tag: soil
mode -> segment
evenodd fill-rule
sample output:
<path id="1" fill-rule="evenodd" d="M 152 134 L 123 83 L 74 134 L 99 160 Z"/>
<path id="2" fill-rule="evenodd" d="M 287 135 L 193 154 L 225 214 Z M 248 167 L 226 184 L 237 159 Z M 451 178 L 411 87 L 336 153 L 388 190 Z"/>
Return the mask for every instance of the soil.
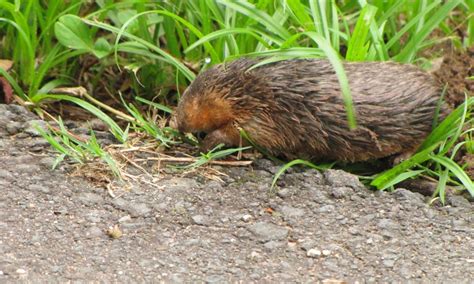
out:
<path id="1" fill-rule="evenodd" d="M 457 106 L 463 103 L 465 99 L 465 94 L 471 97 L 474 93 L 474 79 L 472 78 L 474 75 L 474 47 L 472 47 L 465 52 L 462 52 L 451 49 L 446 49 L 446 52 L 443 57 L 441 65 L 434 73 L 435 77 L 444 85 L 447 85 L 446 101 L 453 106 Z"/>
<path id="2" fill-rule="evenodd" d="M 34 123 L 45 124 L 24 109 L 14 105 L 0 105 L 0 282 L 30 281 L 39 282 L 87 281 L 94 280 L 110 282 L 162 281 L 173 282 L 225 282 L 246 281 L 291 282 L 339 281 L 376 283 L 409 281 L 467 283 L 474 280 L 474 205 L 461 196 L 450 196 L 445 207 L 436 203 L 428 205 L 425 196 L 400 188 L 392 193 L 370 191 L 361 184 L 357 177 L 339 170 L 330 170 L 323 173 L 313 170 L 290 170 L 279 182 L 278 191 L 272 191 L 269 186 L 278 166 L 265 159 L 256 160 L 251 167 L 212 167 L 222 173 L 219 180 L 210 180 L 196 174 L 191 175 L 156 173 L 150 176 L 137 172 L 128 187 L 116 184 L 113 193 L 95 186 L 83 177 L 74 177 L 69 174 L 73 166 L 65 162 L 56 170 L 51 170 L 56 155 L 34 127 Z M 107 139 L 107 134 L 97 131 L 97 137 L 104 143 Z M 112 233 L 106 231 L 115 225 L 118 230 Z"/>

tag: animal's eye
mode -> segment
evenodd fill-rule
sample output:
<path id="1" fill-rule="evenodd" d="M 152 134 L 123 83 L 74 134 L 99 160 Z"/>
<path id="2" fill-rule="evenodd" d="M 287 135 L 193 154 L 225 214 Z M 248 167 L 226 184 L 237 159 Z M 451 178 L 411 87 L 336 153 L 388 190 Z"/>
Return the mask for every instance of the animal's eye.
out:
<path id="1" fill-rule="evenodd" d="M 201 141 L 206 137 L 206 133 L 204 132 L 199 132 L 195 134 L 196 138 L 200 141 Z"/>

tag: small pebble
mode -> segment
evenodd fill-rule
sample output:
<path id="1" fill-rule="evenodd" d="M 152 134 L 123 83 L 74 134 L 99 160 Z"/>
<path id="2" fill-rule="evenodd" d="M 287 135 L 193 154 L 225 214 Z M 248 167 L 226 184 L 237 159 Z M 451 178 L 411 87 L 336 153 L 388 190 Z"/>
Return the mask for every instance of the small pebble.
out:
<path id="1" fill-rule="evenodd" d="M 283 205 L 280 210 L 284 217 L 291 218 L 295 218 L 303 216 L 305 214 L 305 210 L 300 208 L 296 208 L 291 206 Z"/>
<path id="2" fill-rule="evenodd" d="M 241 220 L 245 222 L 248 222 L 253 219 L 252 215 L 248 214 L 244 214 L 241 218 Z"/>
<path id="3" fill-rule="evenodd" d="M 26 270 L 19 268 L 21 269 L 17 269 L 16 272 L 16 273 L 21 274 L 25 274 L 28 272 Z"/>
<path id="4" fill-rule="evenodd" d="M 331 251 L 329 250 L 322 250 L 322 254 L 325 256 L 329 256 L 331 253 Z"/>
<path id="5" fill-rule="evenodd" d="M 339 199 L 343 198 L 352 194 L 353 194 L 354 190 L 352 188 L 348 187 L 333 187 L 330 192 L 330 193 L 334 198 Z"/>
<path id="6" fill-rule="evenodd" d="M 117 221 L 120 223 L 128 222 L 132 220 L 131 216 L 129 215 L 127 215 L 122 217 Z"/>
<path id="7" fill-rule="evenodd" d="M 207 225 L 208 223 L 208 218 L 206 216 L 202 215 L 194 215 L 196 216 L 192 216 L 192 219 L 195 224 L 200 225 Z"/>
<path id="8" fill-rule="evenodd" d="M 307 256 L 309 257 L 316 258 L 321 256 L 322 254 L 323 253 L 319 250 L 314 248 L 307 251 Z"/>
<path id="9" fill-rule="evenodd" d="M 283 199 L 290 197 L 293 193 L 292 194 L 292 190 L 291 190 L 287 187 L 280 189 L 277 191 L 277 196 L 278 196 Z"/>

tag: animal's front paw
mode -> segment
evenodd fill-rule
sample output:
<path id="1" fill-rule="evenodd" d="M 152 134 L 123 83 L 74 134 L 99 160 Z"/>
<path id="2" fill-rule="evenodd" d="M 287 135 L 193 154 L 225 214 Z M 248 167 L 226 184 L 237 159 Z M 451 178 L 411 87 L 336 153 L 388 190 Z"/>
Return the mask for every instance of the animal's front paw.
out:
<path id="1" fill-rule="evenodd" d="M 199 148 L 202 153 L 206 153 L 213 149 L 218 145 L 223 143 L 224 145 L 225 143 L 222 138 L 222 135 L 221 135 L 217 133 L 216 134 L 217 130 L 206 135 L 204 139 L 201 142 L 200 148 Z"/>
<path id="2" fill-rule="evenodd" d="M 226 147 L 239 146 L 241 143 L 240 134 L 235 128 L 231 127 L 224 127 L 213 131 L 207 134 L 201 143 L 200 151 L 204 153 L 210 151 L 218 145 L 223 143 Z"/>

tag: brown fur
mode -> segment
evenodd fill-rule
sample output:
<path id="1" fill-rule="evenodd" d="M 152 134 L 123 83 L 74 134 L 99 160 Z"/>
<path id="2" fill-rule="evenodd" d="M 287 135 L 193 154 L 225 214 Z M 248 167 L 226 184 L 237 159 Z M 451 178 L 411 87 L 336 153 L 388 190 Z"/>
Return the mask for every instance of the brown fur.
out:
<path id="1" fill-rule="evenodd" d="M 442 91 L 430 75 L 413 66 L 387 62 L 345 63 L 344 67 L 348 77 L 356 112 L 357 130 L 349 131 L 339 83 L 331 64 L 326 60 L 289 60 L 264 65 L 248 71 L 257 61 L 249 59 L 241 59 L 224 65 L 218 65 L 200 74 L 185 92 L 178 106 L 176 119 L 179 130 L 185 132 L 207 132 L 203 144 L 204 151 L 224 142 L 227 146 L 238 146 L 241 141 L 238 128 L 245 130 L 253 141 L 275 155 L 282 155 L 288 158 L 303 158 L 316 160 L 365 161 L 414 151 L 420 144 L 430 131 L 436 107 Z"/>

